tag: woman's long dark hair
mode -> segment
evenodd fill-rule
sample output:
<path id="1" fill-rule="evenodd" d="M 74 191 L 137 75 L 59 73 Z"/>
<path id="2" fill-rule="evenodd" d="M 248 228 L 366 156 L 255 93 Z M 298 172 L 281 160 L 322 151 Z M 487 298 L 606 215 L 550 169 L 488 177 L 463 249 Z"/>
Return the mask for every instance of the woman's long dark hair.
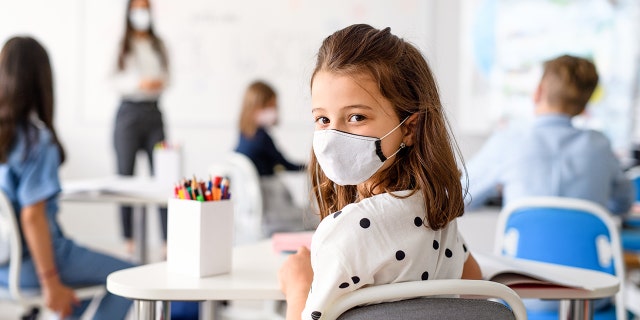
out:
<path id="1" fill-rule="evenodd" d="M 0 163 L 6 162 L 15 142 L 17 130 L 28 130 L 33 114 L 41 121 L 52 134 L 53 142 L 57 145 L 60 152 L 61 164 L 65 158 L 64 150 L 59 141 L 53 123 L 54 109 L 53 111 L 54 97 L 52 73 L 49 57 L 43 46 L 31 37 L 13 37 L 6 42 L 0 53 Z M 38 137 L 27 134 L 27 152 Z"/>
<path id="2" fill-rule="evenodd" d="M 127 4 L 125 19 L 125 32 L 120 45 L 120 51 L 118 56 L 117 67 L 119 71 L 124 70 L 126 57 L 131 51 L 131 41 L 135 31 L 134 30 L 129 19 L 129 17 L 131 10 L 131 5 L 134 0 L 129 0 Z M 168 68 L 168 60 L 166 52 L 161 40 L 159 38 L 154 31 L 152 20 L 147 32 L 151 40 L 152 45 L 160 57 L 161 63 L 165 70 Z M 151 10 L 151 5 L 149 1 L 149 10 Z"/>

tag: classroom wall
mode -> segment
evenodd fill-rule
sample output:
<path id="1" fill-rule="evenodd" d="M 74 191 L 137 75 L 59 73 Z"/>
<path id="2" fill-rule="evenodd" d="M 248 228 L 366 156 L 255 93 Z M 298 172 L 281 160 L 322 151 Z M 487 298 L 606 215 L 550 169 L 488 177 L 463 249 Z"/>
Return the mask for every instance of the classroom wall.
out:
<path id="1" fill-rule="evenodd" d="M 356 22 L 366 22 L 378 27 L 391 26 L 393 31 L 420 47 L 433 67 L 454 129 L 457 135 L 458 73 L 460 0 L 405 1 L 324 1 L 318 4 L 305 1 L 270 1 L 248 0 L 232 2 L 224 1 L 188 1 L 154 0 L 153 4 L 157 32 L 166 40 L 171 57 L 172 84 L 161 101 L 169 141 L 183 145 L 184 174 L 205 174 L 207 167 L 225 152 L 233 149 L 237 138 L 236 124 L 242 92 L 247 83 L 255 78 L 263 78 L 272 83 L 280 94 L 281 124 L 273 131 L 277 144 L 292 160 L 305 161 L 309 154 L 313 127 L 310 115 L 308 82 L 313 66 L 315 52 L 322 39 L 337 29 Z M 10 1 L 2 0 L 0 4 L 0 42 L 15 34 L 31 34 L 41 41 L 49 51 L 54 69 L 56 101 L 56 124 L 68 153 L 68 160 L 62 169 L 62 177 L 68 179 L 98 177 L 115 173 L 115 158 L 112 143 L 112 130 L 118 99 L 108 81 L 121 32 L 126 0 L 71 0 L 59 1 L 35 0 Z M 484 137 L 466 137 L 457 136 L 464 154 L 471 154 L 478 148 Z M 148 170 L 145 162 L 137 161 L 138 173 L 145 174 Z"/>

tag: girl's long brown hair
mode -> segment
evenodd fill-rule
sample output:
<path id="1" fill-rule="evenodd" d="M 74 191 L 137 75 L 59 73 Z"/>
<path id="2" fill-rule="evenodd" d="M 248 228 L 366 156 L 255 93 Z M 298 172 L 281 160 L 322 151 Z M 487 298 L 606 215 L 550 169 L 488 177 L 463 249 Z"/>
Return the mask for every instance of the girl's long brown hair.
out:
<path id="1" fill-rule="evenodd" d="M 134 34 L 134 30 L 129 20 L 129 16 L 131 11 L 131 3 L 136 0 L 129 0 L 127 4 L 125 19 L 125 32 L 120 44 L 120 49 L 117 62 L 117 69 L 120 71 L 124 70 L 126 57 L 131 51 L 131 42 Z M 159 55 L 161 63 L 166 71 L 168 67 L 168 59 L 166 51 L 162 42 L 155 33 L 153 26 L 153 22 L 151 21 L 148 32 L 153 47 Z M 149 10 L 151 10 L 151 4 L 149 0 Z"/>
<path id="2" fill-rule="evenodd" d="M 65 158 L 65 152 L 58 139 L 53 123 L 54 109 L 53 111 L 54 97 L 52 73 L 49 58 L 45 49 L 34 39 L 30 37 L 13 37 L 6 42 L 0 53 L 0 163 L 5 163 L 14 145 L 17 131 L 22 130 L 26 132 L 30 126 L 30 118 L 34 115 L 46 126 L 52 135 L 53 141 L 59 149 L 61 163 Z M 27 153 L 37 137 L 26 133 L 27 141 Z"/>
<path id="3" fill-rule="evenodd" d="M 402 120 L 412 115 L 417 115 L 413 132 L 413 146 L 402 149 L 395 157 L 395 161 L 389 168 L 374 175 L 374 185 L 365 191 L 362 187 L 336 185 L 325 176 L 312 151 L 309 168 L 312 187 L 322 218 L 361 198 L 372 196 L 376 187 L 390 193 L 402 190 L 411 190 L 422 193 L 426 210 L 425 215 L 425 225 L 434 230 L 440 229 L 464 212 L 463 192 L 460 180 L 461 176 L 454 152 L 459 151 L 450 131 L 440 99 L 436 81 L 425 59 L 416 47 L 392 34 L 389 28 L 379 30 L 364 24 L 356 24 L 338 31 L 326 38 L 319 49 L 316 66 L 311 81 L 312 87 L 314 77 L 318 72 L 323 71 L 345 75 L 370 75 L 377 83 L 381 94 L 393 104 L 398 118 Z"/>
<path id="4" fill-rule="evenodd" d="M 277 97 L 275 90 L 270 85 L 265 82 L 260 80 L 256 80 L 249 85 L 246 90 L 243 99 L 239 122 L 239 127 L 241 134 L 248 138 L 252 138 L 255 134 L 258 127 L 256 120 L 257 111 L 264 108 L 268 102 Z"/>

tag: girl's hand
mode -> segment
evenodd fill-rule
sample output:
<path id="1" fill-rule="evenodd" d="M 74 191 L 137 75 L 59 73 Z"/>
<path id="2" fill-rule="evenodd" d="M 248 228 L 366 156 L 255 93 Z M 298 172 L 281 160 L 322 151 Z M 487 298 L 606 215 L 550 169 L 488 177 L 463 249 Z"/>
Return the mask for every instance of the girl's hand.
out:
<path id="1" fill-rule="evenodd" d="M 46 306 L 51 310 L 57 313 L 61 319 L 64 319 L 72 314 L 73 308 L 75 306 L 79 306 L 80 302 L 72 289 L 61 283 L 57 278 L 43 285 L 42 289 Z"/>
<path id="2" fill-rule="evenodd" d="M 305 247 L 301 247 L 298 252 L 287 257 L 279 271 L 279 277 L 281 289 L 285 295 L 287 304 L 286 320 L 297 320 L 301 319 L 301 314 L 304 308 L 312 282 L 313 276 L 313 271 L 311 267 L 310 256 L 309 250 Z"/>
<path id="3" fill-rule="evenodd" d="M 309 250 L 304 246 L 299 248 L 297 252 L 288 256 L 279 271 L 279 277 L 281 289 L 286 296 L 293 294 L 304 293 L 305 296 L 309 291 L 313 277 L 313 271 L 311 267 L 310 256 Z"/>
<path id="4" fill-rule="evenodd" d="M 160 90 L 164 87 L 164 82 L 161 80 L 146 78 L 148 79 L 143 79 L 141 80 L 139 85 L 141 90 L 151 92 Z"/>

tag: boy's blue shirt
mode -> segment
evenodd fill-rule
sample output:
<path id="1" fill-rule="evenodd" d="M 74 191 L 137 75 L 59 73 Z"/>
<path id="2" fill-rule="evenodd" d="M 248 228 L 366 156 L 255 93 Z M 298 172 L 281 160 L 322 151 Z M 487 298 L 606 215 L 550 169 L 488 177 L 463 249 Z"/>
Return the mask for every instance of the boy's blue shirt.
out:
<path id="1" fill-rule="evenodd" d="M 502 187 L 503 202 L 507 204 L 519 198 L 534 196 L 556 196 L 578 198 L 593 201 L 603 206 L 615 214 L 622 214 L 627 212 L 634 201 L 634 187 L 624 174 L 607 138 L 597 131 L 577 129 L 571 124 L 571 117 L 564 115 L 538 115 L 531 125 L 525 128 L 515 128 L 498 131 L 492 136 L 481 150 L 467 165 L 470 197 L 466 198 L 467 210 L 479 207 L 490 197 L 496 195 L 498 186 Z M 463 187 L 465 183 L 463 175 Z"/>

